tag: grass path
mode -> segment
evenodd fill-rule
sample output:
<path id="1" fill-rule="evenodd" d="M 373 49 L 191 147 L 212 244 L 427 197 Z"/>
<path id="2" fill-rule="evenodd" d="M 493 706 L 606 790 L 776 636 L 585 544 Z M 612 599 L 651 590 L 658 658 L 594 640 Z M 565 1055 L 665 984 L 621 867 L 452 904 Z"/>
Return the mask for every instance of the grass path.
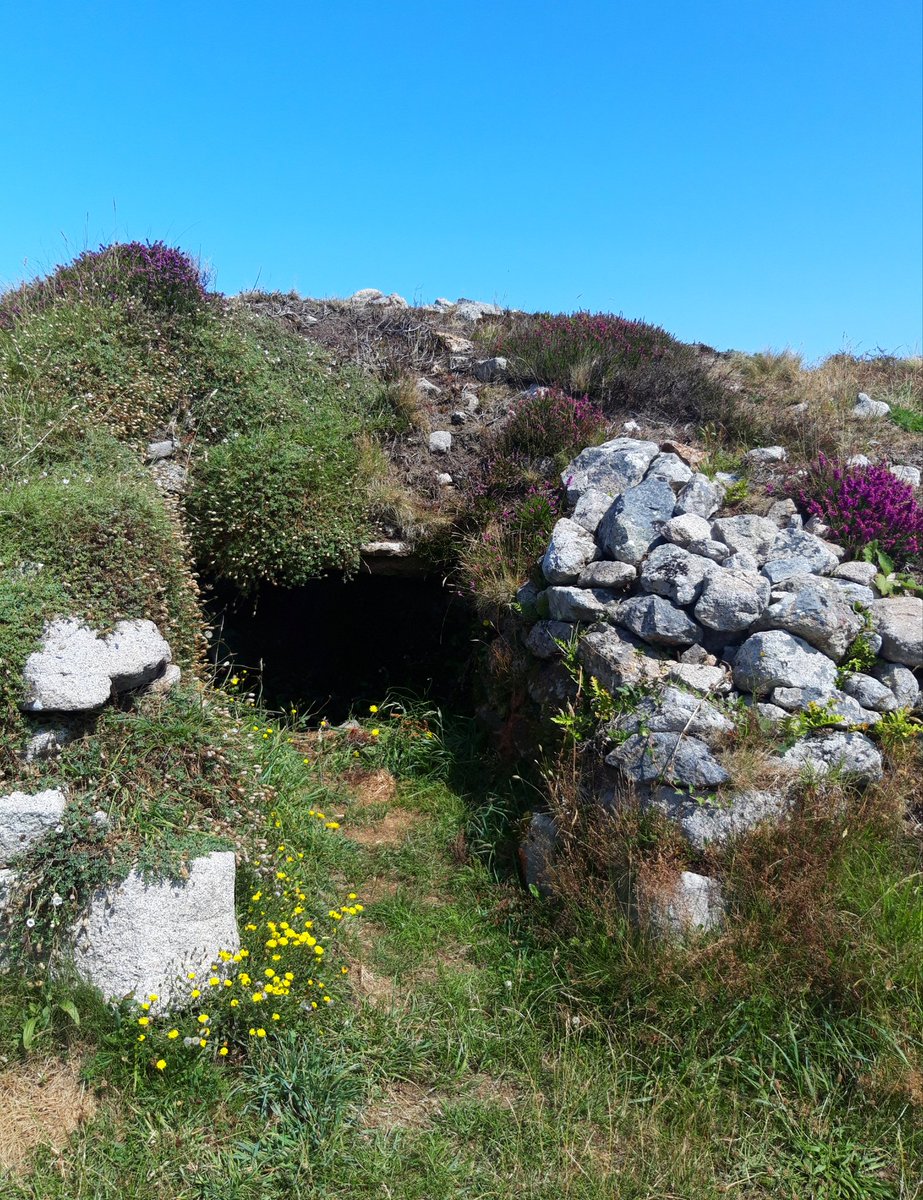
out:
<path id="1" fill-rule="evenodd" d="M 855 1081 L 883 1060 L 874 1030 L 863 1036 L 859 1023 L 828 1025 L 793 999 L 716 1002 L 679 970 L 664 981 L 668 1000 L 656 1005 L 640 990 L 617 1012 L 599 1001 L 600 950 L 553 929 L 549 914 L 511 879 L 498 878 L 471 852 L 473 814 L 492 804 L 482 775 L 468 773 L 456 787 L 439 778 L 393 777 L 383 765 L 356 768 L 341 762 L 324 785 L 281 738 L 265 752 L 266 779 L 276 787 L 286 843 L 304 848 L 319 892 L 358 891 L 366 911 L 341 934 L 351 998 L 325 1013 L 326 1023 L 309 1035 L 294 1032 L 255 1048 L 240 1064 L 211 1062 L 188 1081 L 113 1073 L 101 1012 L 69 1040 L 96 1090 L 96 1111 L 60 1151 L 37 1150 L 34 1171 L 4 1186 L 9 1199 L 262 1200 L 323 1197 L 332 1200 L 714 1200 L 723 1197 L 847 1200 L 912 1200 L 920 1196 L 919 1145 L 907 1103 L 874 1109 Z M 319 796 L 339 827 L 332 833 L 303 815 Z"/>

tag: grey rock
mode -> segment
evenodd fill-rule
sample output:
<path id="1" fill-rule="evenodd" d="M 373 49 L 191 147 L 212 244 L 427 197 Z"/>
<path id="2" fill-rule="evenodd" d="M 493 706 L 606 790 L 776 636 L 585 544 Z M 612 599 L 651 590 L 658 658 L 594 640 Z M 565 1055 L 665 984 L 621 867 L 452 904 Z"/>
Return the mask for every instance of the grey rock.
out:
<path id="1" fill-rule="evenodd" d="M 797 507 L 794 501 L 790 497 L 773 503 L 766 514 L 766 518 L 773 521 L 779 529 L 784 528 L 789 524 L 790 518 L 797 513 Z"/>
<path id="2" fill-rule="evenodd" d="M 673 686 L 666 686 L 660 695 L 645 697 L 629 712 L 618 716 L 611 724 L 610 731 L 613 735 L 617 732 L 640 733 L 668 733 L 687 734 L 713 746 L 727 739 L 734 729 L 732 722 L 706 700 Z"/>
<path id="3" fill-rule="evenodd" d="M 859 419 L 871 419 L 883 417 L 890 413 L 890 407 L 886 402 L 872 400 L 866 393 L 859 393 L 856 403 L 852 411 L 853 417 Z"/>
<path id="4" fill-rule="evenodd" d="M 771 585 L 775 588 L 796 577 L 802 577 L 812 573 L 812 561 L 806 558 L 795 557 L 768 561 L 761 569 L 763 575 L 770 581 Z"/>
<path id="5" fill-rule="evenodd" d="M 497 356 L 475 362 L 473 366 L 473 374 L 479 381 L 489 383 L 500 382 L 506 378 L 508 370 L 508 362 L 506 358 L 501 356 Z"/>
<path id="6" fill-rule="evenodd" d="M 724 667 L 677 662 L 666 664 L 666 674 L 668 679 L 696 692 L 724 694 L 730 690 L 730 680 Z"/>
<path id="7" fill-rule="evenodd" d="M 691 847 L 700 852 L 714 844 L 719 846 L 768 822 L 777 823 L 783 819 L 791 807 L 791 800 L 782 792 L 743 791 L 719 802 L 713 800 L 698 800 L 661 786 L 649 803 L 675 824 Z"/>
<path id="8" fill-rule="evenodd" d="M 148 443 L 146 454 L 146 459 L 149 464 L 158 461 L 171 457 L 174 452 L 175 444 L 171 439 Z"/>
<path id="9" fill-rule="evenodd" d="M 447 487 L 453 485 L 453 476 L 446 472 L 441 472 L 436 474 L 436 483 L 441 487 Z"/>
<path id="10" fill-rule="evenodd" d="M 740 482 L 743 478 L 742 474 L 734 472 L 715 472 L 714 478 L 715 482 L 721 485 L 722 489 L 726 489 Z"/>
<path id="11" fill-rule="evenodd" d="M 447 431 L 434 431 L 429 436 L 428 444 L 430 452 L 441 454 L 448 453 L 452 447 L 452 434 Z"/>
<path id="12" fill-rule="evenodd" d="M 697 644 L 689 647 L 678 655 L 679 661 L 685 664 L 714 666 L 717 662 L 716 657 L 708 653 L 703 646 Z"/>
<path id="13" fill-rule="evenodd" d="M 732 553 L 747 552 L 761 564 L 770 556 L 779 533 L 777 526 L 767 518 L 749 514 L 717 519 L 712 525 L 712 536 L 715 540 L 726 543 Z"/>
<path id="14" fill-rule="evenodd" d="M 532 581 L 528 581 L 519 587 L 515 596 L 515 600 L 525 617 L 529 618 L 536 610 L 540 597 L 544 594 Z"/>
<path id="15" fill-rule="evenodd" d="M 748 461 L 759 464 L 781 462 L 787 460 L 787 452 L 785 448 L 781 446 L 771 446 L 751 449 L 745 456 Z"/>
<path id="16" fill-rule="evenodd" d="M 730 555 L 723 561 L 722 566 L 726 569 L 740 572 L 756 574 L 759 570 L 759 564 L 754 556 L 744 551 L 739 551 Z"/>
<path id="17" fill-rule="evenodd" d="M 630 488 L 618 496 L 601 521 L 597 533 L 597 540 L 605 557 L 637 566 L 645 556 L 649 546 L 673 512 L 674 496 L 670 485 L 660 479 L 650 479 Z"/>
<path id="18" fill-rule="evenodd" d="M 867 587 L 871 586 L 878 571 L 876 564 L 856 561 L 850 561 L 838 565 L 833 572 L 834 578 L 840 579 Z"/>
<path id="19" fill-rule="evenodd" d="M 614 498 L 609 494 L 590 487 L 582 494 L 577 502 L 572 515 L 572 520 L 589 532 L 595 535 L 601 520 L 611 505 Z"/>
<path id="20" fill-rule="evenodd" d="M 768 822 L 779 823 L 789 811 L 790 801 L 782 792 L 750 790 L 740 792 L 719 803 L 711 800 L 699 801 L 684 794 L 660 787 L 652 796 L 649 803 L 676 824 L 682 834 L 694 849 L 701 852 L 713 843 L 721 845 Z"/>
<path id="21" fill-rule="evenodd" d="M 784 708 L 772 703 L 758 702 L 755 707 L 759 717 L 766 721 L 776 723 L 787 718 L 789 714 Z"/>
<path id="22" fill-rule="evenodd" d="M 835 732 L 803 739 L 790 748 L 780 759 L 783 766 L 798 771 L 807 768 L 814 776 L 825 777 L 833 771 L 840 771 L 867 781 L 874 781 L 882 778 L 882 758 L 875 746 L 864 734 L 852 732 Z"/>
<path id="23" fill-rule="evenodd" d="M 724 923 L 725 907 L 720 883 L 713 878 L 689 871 L 682 871 L 666 885 L 659 882 L 657 886 L 638 887 L 634 903 L 640 924 L 649 927 L 656 936 L 675 941 L 719 930 Z"/>
<path id="24" fill-rule="evenodd" d="M 733 671 L 734 683 L 741 690 L 766 696 L 774 687 L 814 687 L 829 694 L 836 686 L 836 668 L 832 660 L 800 638 L 779 629 L 751 634 L 736 653 Z"/>
<path id="25" fill-rule="evenodd" d="M 895 596 L 874 601 L 872 611 L 876 629 L 882 639 L 880 654 L 886 661 L 914 668 L 923 667 L 923 597 Z"/>
<path id="26" fill-rule="evenodd" d="M 875 677 L 862 673 L 856 673 L 848 676 L 842 684 L 842 691 L 857 701 L 862 707 L 882 713 L 892 711 L 898 707 L 898 702 L 893 691 L 884 683 Z"/>
<path id="27" fill-rule="evenodd" d="M 692 479 L 693 471 L 676 453 L 660 453 L 652 461 L 645 478 L 658 478 L 672 484 L 684 485 Z"/>
<path id="28" fill-rule="evenodd" d="M 820 520 L 818 516 L 814 515 L 802 524 L 805 531 L 819 537 L 824 538 L 830 531 L 830 527 Z"/>
<path id="29" fill-rule="evenodd" d="M 519 848 L 519 858 L 523 880 L 527 888 L 537 888 L 541 895 L 548 897 L 553 894 L 550 877 L 550 870 L 557 852 L 558 833 L 555 820 L 549 813 L 539 812 L 532 815 L 528 830 Z"/>
<path id="30" fill-rule="evenodd" d="M 713 787 L 728 782 L 730 778 L 728 773 L 713 756 L 707 745 L 699 739 L 676 733 L 655 733 L 647 736 L 635 734 L 608 754 L 605 761 L 608 765 L 619 768 L 627 778 L 637 783 L 654 783 L 663 782 L 686 787 Z"/>
<path id="31" fill-rule="evenodd" d="M 852 608 L 840 587 L 834 581 L 811 575 L 803 575 L 786 581 L 784 594 L 765 611 L 760 619 L 760 629 L 780 629 L 798 636 L 833 659 L 839 660 L 855 637 L 863 629 L 864 619 Z"/>
<path id="32" fill-rule="evenodd" d="M 816 536 L 790 526 L 786 529 L 778 532 L 764 569 L 777 560 L 801 559 L 809 563 L 809 570 L 818 574 L 830 574 L 839 563 L 839 558 L 829 545 Z"/>
<path id="33" fill-rule="evenodd" d="M 890 466 L 889 470 L 896 478 L 909 485 L 915 488 L 920 487 L 921 481 L 921 470 L 911 465 L 894 465 Z"/>
<path id="34" fill-rule="evenodd" d="M 348 298 L 348 302 L 360 305 L 364 305 L 369 303 L 373 300 L 384 300 L 385 296 L 380 290 L 372 288 L 365 288 L 358 290 Z"/>
<path id="35" fill-rule="evenodd" d="M 635 420 L 631 419 L 624 422 L 621 427 L 624 434 L 627 435 L 634 435 L 640 431 L 641 427 Z"/>
<path id="36" fill-rule="evenodd" d="M 554 586 L 547 589 L 548 607 L 549 615 L 552 620 L 567 622 L 592 622 L 609 617 L 614 619 L 619 609 L 620 602 L 614 593 L 604 589 L 569 586 Z"/>
<path id="37" fill-rule="evenodd" d="M 709 629 L 724 633 L 734 633 L 747 629 L 763 612 L 769 600 L 769 586 L 765 578 L 754 572 L 738 571 L 721 568 L 715 571 L 706 578 L 694 613 L 696 620 Z"/>
<path id="38" fill-rule="evenodd" d="M 17 855 L 27 850 L 40 841 L 60 823 L 66 804 L 65 794 L 60 789 L 50 789 L 32 794 L 16 791 L 0 798 L 0 866 L 6 866 Z"/>
<path id="39" fill-rule="evenodd" d="M 847 465 L 851 467 L 867 467 L 872 465 L 872 460 L 867 456 L 863 454 L 856 454 L 847 459 Z"/>
<path id="40" fill-rule="evenodd" d="M 442 389 L 436 384 L 425 378 L 419 378 L 415 384 L 415 390 L 423 396 L 429 396 L 434 398 L 442 394 Z"/>
<path id="41" fill-rule="evenodd" d="M 560 648 L 555 642 L 560 641 L 568 642 L 574 633 L 572 624 L 560 621 L 546 621 L 537 621 L 529 631 L 525 639 L 525 644 L 532 654 L 543 659 L 549 659 L 558 657 L 562 654 Z"/>
<path id="42" fill-rule="evenodd" d="M 451 412 L 450 419 L 451 424 L 456 427 L 464 425 L 468 419 L 468 415 L 465 411 L 459 410 Z"/>
<path id="43" fill-rule="evenodd" d="M 861 707 L 857 701 L 840 690 L 835 688 L 828 691 L 816 688 L 776 687 L 770 695 L 770 702 L 791 712 L 803 711 L 813 704 L 822 706 L 829 717 L 826 723 L 833 727 L 861 725 L 877 722 L 880 714 L 871 712 Z"/>
<path id="44" fill-rule="evenodd" d="M 497 316 L 501 315 L 503 310 L 495 304 L 461 298 L 454 304 L 455 316 L 465 321 L 476 322 L 485 317 Z"/>
<path id="45" fill-rule="evenodd" d="M 711 536 L 711 525 L 708 520 L 693 513 L 689 513 L 673 517 L 662 526 L 661 535 L 669 542 L 687 549 L 693 542 L 709 540 Z M 725 546 L 722 551 L 728 552 Z"/>
<path id="46" fill-rule="evenodd" d="M 878 595 L 877 590 L 844 580 L 835 580 L 837 587 L 846 603 L 853 608 L 857 603 L 866 608 L 870 609 Z"/>
<path id="47" fill-rule="evenodd" d="M 654 684 L 662 679 L 666 664 L 655 656 L 639 641 L 615 628 L 593 628 L 581 641 L 578 650 L 578 658 L 588 675 L 595 678 L 608 691 L 614 693 L 620 688 L 627 686 Z"/>
<path id="48" fill-rule="evenodd" d="M 181 495 L 185 492 L 188 480 L 188 470 L 175 460 L 162 460 L 152 464 L 151 471 L 154 482 L 158 489 L 168 495 Z"/>
<path id="49" fill-rule="evenodd" d="M 11 899 L 11 894 L 15 886 L 17 878 L 17 873 L 12 870 L 6 869 L 0 869 L 0 917 L 10 905 Z M 0 951 L 0 967 L 4 966 L 4 956 L 1 948 Z"/>
<path id="50" fill-rule="evenodd" d="M 660 596 L 649 595 L 635 597 L 623 603 L 616 615 L 617 622 L 643 640 L 653 645 L 666 646 L 686 646 L 700 640 L 701 630 L 684 612 Z"/>
<path id="51" fill-rule="evenodd" d="M 72 619 L 60 619 L 46 625 L 40 649 L 29 656 L 24 667 L 25 697 L 21 707 L 28 712 L 51 711 L 73 712 L 90 711 L 100 708 L 110 697 L 109 652 L 103 640 L 79 621 Z"/>
<path id="52" fill-rule="evenodd" d="M 660 451 L 657 443 L 627 438 L 615 438 L 601 445 L 583 449 L 561 474 L 562 483 L 566 490 L 569 503 L 576 504 L 585 491 L 591 489 L 616 496 L 641 482 L 650 464 Z"/>
<path id="53" fill-rule="evenodd" d="M 100 990 L 105 998 L 116 1001 L 131 996 L 141 999 L 153 993 L 160 998 L 155 1007 L 180 1007 L 188 998 L 187 972 L 207 970 L 222 950 L 233 953 L 240 947 L 234 905 L 235 861 L 233 852 L 217 851 L 195 859 L 188 864 L 188 876 L 182 880 L 147 881 L 135 870 L 122 883 L 96 891 L 74 934 L 73 961 L 79 975 Z"/>
<path id="54" fill-rule="evenodd" d="M 28 740 L 21 756 L 25 762 L 29 763 L 58 755 L 64 747 L 76 737 L 75 732 L 67 726 L 43 726 L 36 729 Z"/>
<path id="55" fill-rule="evenodd" d="M 542 571 L 546 579 L 553 584 L 568 584 L 576 581 L 582 571 L 597 555 L 596 544 L 592 536 L 582 526 L 567 518 L 562 518 L 555 524 L 548 547 L 542 560 Z"/>
<path id="56" fill-rule="evenodd" d="M 587 565 L 578 577 L 577 586 L 585 588 L 603 588 L 619 591 L 629 588 L 638 576 L 635 568 L 626 563 L 606 561 L 594 561 Z"/>
<path id="57" fill-rule="evenodd" d="M 576 683 L 562 661 L 546 661 L 528 681 L 527 690 L 530 698 L 541 710 L 558 711 L 577 698 L 578 690 Z"/>
<path id="58" fill-rule="evenodd" d="M 680 492 L 677 497 L 674 515 L 690 513 L 709 519 L 719 509 L 725 490 L 719 483 L 713 482 L 704 474 L 696 473 Z"/>
<path id="59" fill-rule="evenodd" d="M 913 672 L 907 667 L 893 663 L 883 663 L 874 665 L 873 670 L 874 677 L 890 689 L 895 698 L 897 708 L 913 708 L 918 702 L 920 698 L 920 686 Z"/>
<path id="60" fill-rule="evenodd" d="M 164 696 L 170 693 L 180 682 L 182 673 L 178 665 L 171 663 L 164 669 L 163 673 L 147 684 L 144 690 L 146 695 L 155 695 Z"/>
<path id="61" fill-rule="evenodd" d="M 104 641 L 108 655 L 108 667 L 113 693 L 117 694 L 150 684 L 164 672 L 172 657 L 170 647 L 152 621 L 140 620 L 120 621 Z"/>
<path id="62" fill-rule="evenodd" d="M 713 561 L 689 553 L 678 545 L 664 544 L 654 548 L 643 563 L 640 572 L 640 582 L 644 591 L 665 597 L 678 606 L 692 605 L 701 592 L 703 583 L 707 576 L 720 569 Z"/>
<path id="63" fill-rule="evenodd" d="M 710 538 L 698 539 L 688 544 L 689 552 L 722 564 L 730 554 L 729 548 L 723 543 Z"/>

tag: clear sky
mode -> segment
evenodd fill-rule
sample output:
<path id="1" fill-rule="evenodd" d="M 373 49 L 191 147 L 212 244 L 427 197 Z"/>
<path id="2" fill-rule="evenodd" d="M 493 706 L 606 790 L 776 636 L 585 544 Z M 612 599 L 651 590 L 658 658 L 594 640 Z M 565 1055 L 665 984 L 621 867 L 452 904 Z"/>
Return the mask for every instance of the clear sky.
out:
<path id="1" fill-rule="evenodd" d="M 790 346 L 813 358 L 841 349 L 920 353 L 923 260 L 920 0 L 302 0 L 116 0 L 0 0 L 0 78 L 5 96 L 0 128 L 0 282 L 8 284 L 47 270 L 83 248 L 118 239 L 165 239 L 203 257 L 225 293 L 258 286 L 326 297 L 374 286 L 425 303 L 439 296 L 490 299 L 525 309 L 612 311 L 657 322 L 684 339 L 750 350 Z"/>

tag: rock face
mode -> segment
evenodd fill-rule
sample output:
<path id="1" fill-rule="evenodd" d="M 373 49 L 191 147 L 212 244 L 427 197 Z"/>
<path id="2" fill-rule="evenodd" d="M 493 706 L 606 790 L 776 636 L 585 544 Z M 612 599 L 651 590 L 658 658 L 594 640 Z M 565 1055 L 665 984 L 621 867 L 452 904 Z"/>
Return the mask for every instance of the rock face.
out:
<path id="1" fill-rule="evenodd" d="M 60 823 L 66 806 L 66 797 L 60 789 L 51 789 L 32 794 L 15 791 L 8 795 L 0 797 L 0 866 L 5 866 L 17 855 L 27 850 L 40 841 Z"/>
<path id="2" fill-rule="evenodd" d="M 885 660 L 911 668 L 923 667 L 923 597 L 899 596 L 875 601 L 873 608 L 873 615 L 877 631 L 882 639 L 880 654 Z"/>
<path id="3" fill-rule="evenodd" d="M 59 619 L 45 627 L 41 648 L 27 658 L 24 674 L 26 688 L 22 708 L 26 711 L 88 712 L 100 708 L 112 695 L 148 684 L 163 674 L 172 657 L 170 648 L 153 623 L 145 620 L 123 621 L 104 639 L 75 619 Z"/>
<path id="4" fill-rule="evenodd" d="M 72 956 L 78 973 L 101 991 L 108 1000 L 119 1000 L 128 996 L 145 997 L 154 992 L 164 1005 L 175 1003 L 187 994 L 185 976 L 188 971 L 200 972 L 216 960 L 220 950 L 235 951 L 240 947 L 234 905 L 235 860 L 233 852 L 218 851 L 191 861 L 187 880 L 147 882 L 134 871 L 120 884 L 97 892 L 77 929 Z"/>

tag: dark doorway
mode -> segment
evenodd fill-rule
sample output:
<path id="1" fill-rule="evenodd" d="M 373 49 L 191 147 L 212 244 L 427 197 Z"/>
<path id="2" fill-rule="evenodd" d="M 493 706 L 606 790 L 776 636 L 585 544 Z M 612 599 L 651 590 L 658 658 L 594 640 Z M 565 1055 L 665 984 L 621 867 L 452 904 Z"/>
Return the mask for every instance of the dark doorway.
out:
<path id="1" fill-rule="evenodd" d="M 469 669 L 476 634 L 470 606 L 442 585 L 437 576 L 398 576 L 363 574 L 351 580 L 331 576 L 298 588 L 263 587 L 255 597 L 242 597 L 231 588 L 215 586 L 206 601 L 214 632 L 212 654 L 221 671 L 246 671 L 248 686 L 262 689 L 262 702 L 275 711 L 292 709 L 338 724 L 354 709 L 361 712 L 394 689 L 458 711 L 468 707 Z"/>

